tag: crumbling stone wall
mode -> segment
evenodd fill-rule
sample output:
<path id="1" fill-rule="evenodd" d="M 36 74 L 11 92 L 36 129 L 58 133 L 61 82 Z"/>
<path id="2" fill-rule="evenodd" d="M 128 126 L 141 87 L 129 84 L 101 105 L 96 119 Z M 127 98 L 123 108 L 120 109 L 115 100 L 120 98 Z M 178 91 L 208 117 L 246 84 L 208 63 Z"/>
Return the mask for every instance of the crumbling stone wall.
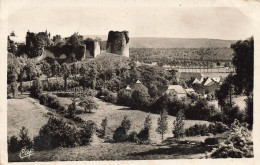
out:
<path id="1" fill-rule="evenodd" d="M 115 31 L 110 31 L 108 35 L 108 39 L 106 45 L 106 50 L 108 53 L 112 53 L 129 57 L 129 32 L 127 31 L 121 31 L 123 32 Z"/>

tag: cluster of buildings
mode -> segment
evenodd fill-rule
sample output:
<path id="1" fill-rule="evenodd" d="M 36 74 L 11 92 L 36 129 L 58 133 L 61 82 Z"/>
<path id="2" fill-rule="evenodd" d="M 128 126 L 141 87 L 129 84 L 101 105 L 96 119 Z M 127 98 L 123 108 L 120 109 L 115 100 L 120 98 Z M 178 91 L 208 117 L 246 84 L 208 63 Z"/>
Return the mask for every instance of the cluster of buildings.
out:
<path id="1" fill-rule="evenodd" d="M 188 84 L 189 88 L 184 88 L 180 85 L 171 85 L 158 87 L 158 95 L 168 94 L 171 93 L 175 94 L 178 98 L 186 97 L 189 94 L 196 93 L 201 96 L 203 97 L 207 97 L 207 93 L 208 94 L 216 93 L 214 92 L 218 89 L 225 79 L 221 77 L 216 78 L 204 77 L 204 75 L 200 73 L 192 72 L 179 72 L 181 73 L 177 73 L 177 80 L 180 81 L 186 82 Z M 129 85 L 125 89 L 130 91 L 135 89 L 139 87 L 140 86 L 144 86 L 141 82 L 140 80 L 137 80 L 135 84 Z M 145 86 L 144 88 L 148 91 L 148 90 Z"/>

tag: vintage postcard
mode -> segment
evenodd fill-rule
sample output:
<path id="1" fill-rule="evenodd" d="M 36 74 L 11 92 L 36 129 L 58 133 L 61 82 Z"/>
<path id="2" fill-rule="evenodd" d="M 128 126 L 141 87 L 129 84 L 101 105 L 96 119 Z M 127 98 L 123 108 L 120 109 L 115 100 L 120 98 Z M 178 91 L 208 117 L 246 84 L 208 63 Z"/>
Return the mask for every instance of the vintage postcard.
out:
<path id="1" fill-rule="evenodd" d="M 18 0 L 8 1 L 1 1 L 1 61 L 1 147 L 0 158 L 1 164 L 30 163 L 57 164 L 106 164 L 110 163 L 141 164 L 197 164 L 202 163 L 209 164 L 258 164 L 259 148 L 259 121 L 257 116 L 258 98 L 258 63 L 257 52 L 259 45 L 259 1 L 175 1 L 143 1 L 112 0 L 108 1 L 38 0 Z"/>

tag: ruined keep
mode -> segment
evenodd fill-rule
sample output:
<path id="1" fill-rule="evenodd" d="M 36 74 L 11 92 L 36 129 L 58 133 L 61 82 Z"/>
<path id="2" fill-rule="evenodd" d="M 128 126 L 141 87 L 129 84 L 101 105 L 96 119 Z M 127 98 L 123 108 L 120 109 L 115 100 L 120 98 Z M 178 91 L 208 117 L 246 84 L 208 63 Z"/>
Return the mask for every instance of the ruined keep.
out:
<path id="1" fill-rule="evenodd" d="M 126 56 L 124 57 L 129 57 L 129 32 L 127 31 L 121 31 L 123 32 L 115 31 L 110 31 L 108 34 L 108 38 L 106 46 L 106 51 L 109 53 L 111 53 Z"/>

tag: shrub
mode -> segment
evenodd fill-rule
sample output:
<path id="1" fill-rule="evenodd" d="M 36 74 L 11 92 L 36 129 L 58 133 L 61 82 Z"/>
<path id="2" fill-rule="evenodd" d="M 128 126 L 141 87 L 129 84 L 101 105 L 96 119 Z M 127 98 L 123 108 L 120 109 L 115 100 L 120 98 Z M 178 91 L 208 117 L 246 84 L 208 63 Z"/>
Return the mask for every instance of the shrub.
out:
<path id="1" fill-rule="evenodd" d="M 98 94 L 98 97 L 103 100 L 107 102 L 116 103 L 117 101 L 117 95 L 114 93 L 106 89 L 102 89 Z"/>
<path id="2" fill-rule="evenodd" d="M 107 121 L 107 117 L 103 119 L 102 118 L 101 128 L 102 126 L 101 133 L 103 137 L 104 137 L 106 133 Z"/>
<path id="3" fill-rule="evenodd" d="M 65 114 L 69 117 L 67 118 L 74 118 L 75 116 L 75 114 L 77 110 L 76 106 L 76 102 L 74 101 L 73 100 L 72 105 L 71 103 L 68 107 L 67 114 Z"/>
<path id="4" fill-rule="evenodd" d="M 207 120 L 207 121 L 211 120 L 212 116 L 215 114 L 216 110 L 214 106 L 213 105 L 209 105 L 207 101 L 205 100 L 199 99 L 195 104 L 190 106 L 190 107 L 185 110 L 185 117 L 186 115 L 187 119 L 198 120 Z"/>
<path id="5" fill-rule="evenodd" d="M 59 111 L 57 112 L 64 113 L 65 113 L 67 109 L 66 108 L 66 107 L 61 105 L 57 110 Z"/>
<path id="6" fill-rule="evenodd" d="M 48 123 L 41 128 L 38 136 L 34 138 L 35 142 L 35 149 L 42 150 L 54 148 L 59 147 L 72 147 L 76 146 L 80 144 L 80 140 L 78 137 L 78 131 L 76 127 L 68 124 L 66 123 L 62 120 L 51 116 L 48 121 Z"/>
<path id="7" fill-rule="evenodd" d="M 92 138 L 94 133 L 95 133 L 96 128 L 96 124 L 91 120 L 90 120 L 86 122 L 81 130 L 79 134 L 80 134 L 79 137 L 81 141 L 81 145 L 86 145 L 90 143 L 91 141 L 92 143 Z"/>
<path id="8" fill-rule="evenodd" d="M 116 142 L 123 142 L 128 140 L 128 138 L 127 133 L 131 126 L 131 124 L 130 120 L 128 120 L 126 116 L 125 116 L 121 123 L 121 124 L 115 131 L 113 135 L 113 140 Z"/>
<path id="9" fill-rule="evenodd" d="M 118 98 L 117 103 L 121 105 L 123 105 L 130 106 L 131 104 L 131 92 L 124 89 L 123 89 L 119 91 L 117 97 L 118 95 Z"/>
<path id="10" fill-rule="evenodd" d="M 243 154 L 242 151 L 239 150 L 232 146 L 223 146 L 221 147 L 214 152 L 211 156 L 213 158 L 242 158 Z"/>
<path id="11" fill-rule="evenodd" d="M 139 140 L 140 139 L 136 136 L 138 136 L 136 131 L 132 131 L 129 135 L 128 137 L 128 141 L 131 142 L 137 143 Z"/>
<path id="12" fill-rule="evenodd" d="M 185 135 L 188 136 L 205 136 L 208 132 L 208 126 L 207 128 L 206 124 L 202 125 L 195 124 L 195 125 L 190 127 L 185 130 Z"/>
<path id="13" fill-rule="evenodd" d="M 215 124 L 216 132 L 218 133 L 222 133 L 228 130 L 228 126 L 224 124 L 221 122 L 216 122 Z"/>
<path id="14" fill-rule="evenodd" d="M 21 149 L 20 148 L 18 144 L 19 142 L 16 136 L 11 136 L 9 140 L 8 138 L 8 152 L 15 153 L 13 152 L 17 152 Z"/>
<path id="15" fill-rule="evenodd" d="M 220 146 L 217 150 L 212 153 L 211 157 L 216 158 L 227 158 L 229 157 L 234 158 L 249 157 L 253 157 L 253 148 L 249 146 L 250 144 L 251 132 L 247 129 L 247 125 L 245 124 L 239 124 L 241 123 L 237 120 L 236 120 L 231 124 L 230 129 L 227 134 L 229 135 L 228 139 L 224 142 L 224 144 Z"/>
<path id="16" fill-rule="evenodd" d="M 127 141 L 128 138 L 126 129 L 124 127 L 120 126 L 121 127 L 118 127 L 115 131 L 113 135 L 113 140 L 116 142 L 122 142 Z"/>
<path id="17" fill-rule="evenodd" d="M 149 141 L 149 136 L 150 130 L 146 128 L 142 129 L 137 135 L 137 137 L 141 142 L 145 142 Z"/>
<path id="18" fill-rule="evenodd" d="M 24 147 L 28 148 L 32 148 L 33 146 L 33 142 L 30 138 L 29 136 L 28 129 L 23 126 L 20 131 L 20 134 L 19 135 L 21 139 L 19 140 L 18 144 L 20 148 L 24 148 Z"/>
<path id="19" fill-rule="evenodd" d="M 48 95 L 46 94 L 41 94 L 39 97 L 40 104 L 45 105 L 47 106 L 48 104 Z"/>
<path id="20" fill-rule="evenodd" d="M 215 145 L 219 143 L 218 140 L 218 138 L 206 138 L 205 141 L 205 145 Z"/>
<path id="21" fill-rule="evenodd" d="M 31 92 L 30 91 L 30 96 L 35 97 L 33 98 L 38 98 L 42 92 L 43 90 L 43 88 L 41 80 L 40 81 L 37 77 L 37 79 L 33 81 L 33 85 L 32 85 L 30 90 Z"/>

